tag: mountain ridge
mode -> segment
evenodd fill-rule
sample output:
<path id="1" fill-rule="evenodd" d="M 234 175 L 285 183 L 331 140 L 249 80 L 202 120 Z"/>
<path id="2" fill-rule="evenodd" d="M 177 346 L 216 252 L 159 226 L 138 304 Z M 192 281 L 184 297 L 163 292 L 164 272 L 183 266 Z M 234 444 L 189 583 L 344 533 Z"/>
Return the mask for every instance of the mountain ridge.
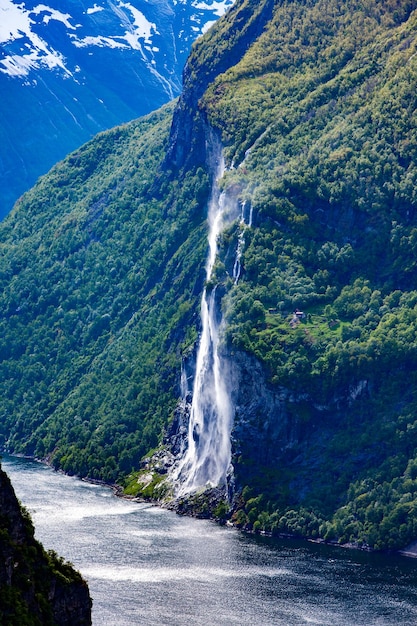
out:
<path id="1" fill-rule="evenodd" d="M 2 252 L 2 376 L 5 383 L 1 430 L 3 447 L 45 459 L 65 471 L 113 482 L 124 480 L 128 493 L 163 499 L 169 497 L 169 469 L 187 445 L 188 398 L 181 397 L 181 375 L 193 381 L 200 326 L 199 302 L 204 289 L 207 246 L 206 212 L 217 171 L 210 157 L 220 139 L 228 168 L 218 184 L 233 206 L 252 216 L 242 224 L 237 218 L 221 232 L 213 274 L 206 288 L 216 287 L 218 313 L 226 322 L 220 353 L 232 373 L 229 388 L 235 412 L 231 439 L 235 499 L 197 499 L 200 513 L 215 509 L 215 514 L 253 532 L 285 533 L 377 549 L 396 549 L 415 539 L 417 508 L 415 402 L 417 316 L 414 283 L 415 193 L 415 147 L 416 3 L 289 2 L 261 3 L 241 0 L 194 46 L 185 73 L 185 92 L 180 100 L 147 117 L 100 135 L 61 163 L 24 196 L 0 229 Z M 234 56 L 215 46 L 243 15 L 247 34 L 238 46 L 245 51 L 237 63 L 228 63 Z M 232 273 L 239 249 L 241 269 L 237 281 Z"/>
<path id="2" fill-rule="evenodd" d="M 233 1 L 227 0 L 203 3 L 198 0 L 160 0 L 152 4 L 143 0 L 87 3 L 57 2 L 53 0 L 46 5 L 27 1 L 23 3 L 6 0 L 3 5 L 0 33 L 0 85 L 3 96 L 0 106 L 3 121 L 0 131 L 0 217 L 4 217 L 21 194 L 58 161 L 98 132 L 152 111 L 179 94 L 181 87 L 181 72 L 192 41 L 209 28 Z"/>

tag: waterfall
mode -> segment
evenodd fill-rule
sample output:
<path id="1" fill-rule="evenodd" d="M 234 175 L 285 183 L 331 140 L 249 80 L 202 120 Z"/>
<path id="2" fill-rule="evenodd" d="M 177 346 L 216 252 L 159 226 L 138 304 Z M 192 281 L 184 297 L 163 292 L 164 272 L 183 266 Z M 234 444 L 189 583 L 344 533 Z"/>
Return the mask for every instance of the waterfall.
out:
<path id="1" fill-rule="evenodd" d="M 243 202 L 241 206 L 241 211 L 239 225 L 239 231 L 237 247 L 235 261 L 233 268 L 233 275 L 234 283 L 237 284 L 239 280 L 241 273 L 241 257 L 244 249 L 245 243 L 245 229 L 252 226 L 253 212 L 253 208 L 250 204 L 248 222 L 246 224 L 247 203 Z"/>
<path id="2" fill-rule="evenodd" d="M 218 237 L 224 227 L 233 217 L 228 206 L 225 193 L 218 193 L 217 180 L 223 175 L 224 167 L 222 162 L 209 205 L 208 214 L 209 234 L 208 238 L 209 250 L 206 268 L 206 283 L 201 302 L 201 314 L 202 330 L 197 355 L 191 409 L 188 430 L 188 447 L 177 468 L 174 477 L 175 482 L 180 484 L 178 495 L 186 494 L 208 486 L 225 485 L 231 458 L 231 448 L 230 437 L 232 425 L 233 409 L 228 387 L 227 366 L 220 354 L 219 346 L 223 322 L 216 301 L 216 287 L 212 287 L 211 282 L 218 246 Z"/>

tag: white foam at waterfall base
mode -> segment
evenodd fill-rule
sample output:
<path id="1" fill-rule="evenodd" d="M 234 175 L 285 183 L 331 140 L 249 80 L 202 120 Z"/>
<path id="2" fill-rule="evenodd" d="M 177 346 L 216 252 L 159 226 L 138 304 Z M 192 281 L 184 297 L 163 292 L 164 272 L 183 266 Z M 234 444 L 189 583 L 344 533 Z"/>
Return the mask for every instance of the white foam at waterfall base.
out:
<path id="1" fill-rule="evenodd" d="M 221 356 L 219 348 L 223 326 L 223 321 L 216 305 L 216 286 L 204 289 L 201 304 L 201 315 L 202 329 L 197 357 L 196 367 L 188 432 L 188 447 L 178 466 L 174 479 L 179 484 L 178 495 L 186 494 L 210 486 L 224 485 L 231 460 L 231 448 L 230 437 L 232 425 L 233 410 L 228 385 L 227 366 Z M 235 217 L 227 203 L 226 193 L 220 193 L 216 184 L 212 194 L 208 212 L 209 232 L 209 251 L 206 268 L 206 277 L 208 285 L 212 279 L 214 264 L 216 259 L 218 237 L 227 223 Z M 216 181 L 223 175 L 224 167 L 222 162 Z"/>

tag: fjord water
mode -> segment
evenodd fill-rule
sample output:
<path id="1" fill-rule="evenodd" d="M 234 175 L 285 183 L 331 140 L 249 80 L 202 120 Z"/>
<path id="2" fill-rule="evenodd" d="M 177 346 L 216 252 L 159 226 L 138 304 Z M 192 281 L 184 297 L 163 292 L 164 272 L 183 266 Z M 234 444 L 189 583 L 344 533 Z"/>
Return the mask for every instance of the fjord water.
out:
<path id="1" fill-rule="evenodd" d="M 234 530 L 218 526 L 211 522 L 180 517 L 163 509 L 116 498 L 109 489 L 57 473 L 45 466 L 28 460 L 5 456 L 1 464 L 11 479 L 18 497 L 31 513 L 36 529 L 36 535 L 47 549 L 53 549 L 72 562 L 88 581 L 93 601 L 93 626 L 208 626 L 300 626 L 308 623 L 326 626 L 409 626 L 417 624 L 417 561 L 403 557 L 373 555 L 299 542 L 281 542 L 246 536 Z"/>

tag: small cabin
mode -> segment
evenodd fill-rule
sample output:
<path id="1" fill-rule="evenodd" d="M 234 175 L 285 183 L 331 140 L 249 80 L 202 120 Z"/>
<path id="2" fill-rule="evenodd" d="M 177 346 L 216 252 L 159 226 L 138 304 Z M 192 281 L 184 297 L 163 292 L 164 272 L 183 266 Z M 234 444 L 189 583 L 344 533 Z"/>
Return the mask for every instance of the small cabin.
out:
<path id="1" fill-rule="evenodd" d="M 306 314 L 302 311 L 298 310 L 300 309 L 295 309 L 294 314 L 294 316 L 300 320 L 302 320 L 306 318 Z"/>
<path id="2" fill-rule="evenodd" d="M 293 315 L 290 322 L 290 326 L 293 328 L 299 324 L 300 322 L 306 318 L 306 314 L 298 309 L 296 309 L 293 313 Z"/>

